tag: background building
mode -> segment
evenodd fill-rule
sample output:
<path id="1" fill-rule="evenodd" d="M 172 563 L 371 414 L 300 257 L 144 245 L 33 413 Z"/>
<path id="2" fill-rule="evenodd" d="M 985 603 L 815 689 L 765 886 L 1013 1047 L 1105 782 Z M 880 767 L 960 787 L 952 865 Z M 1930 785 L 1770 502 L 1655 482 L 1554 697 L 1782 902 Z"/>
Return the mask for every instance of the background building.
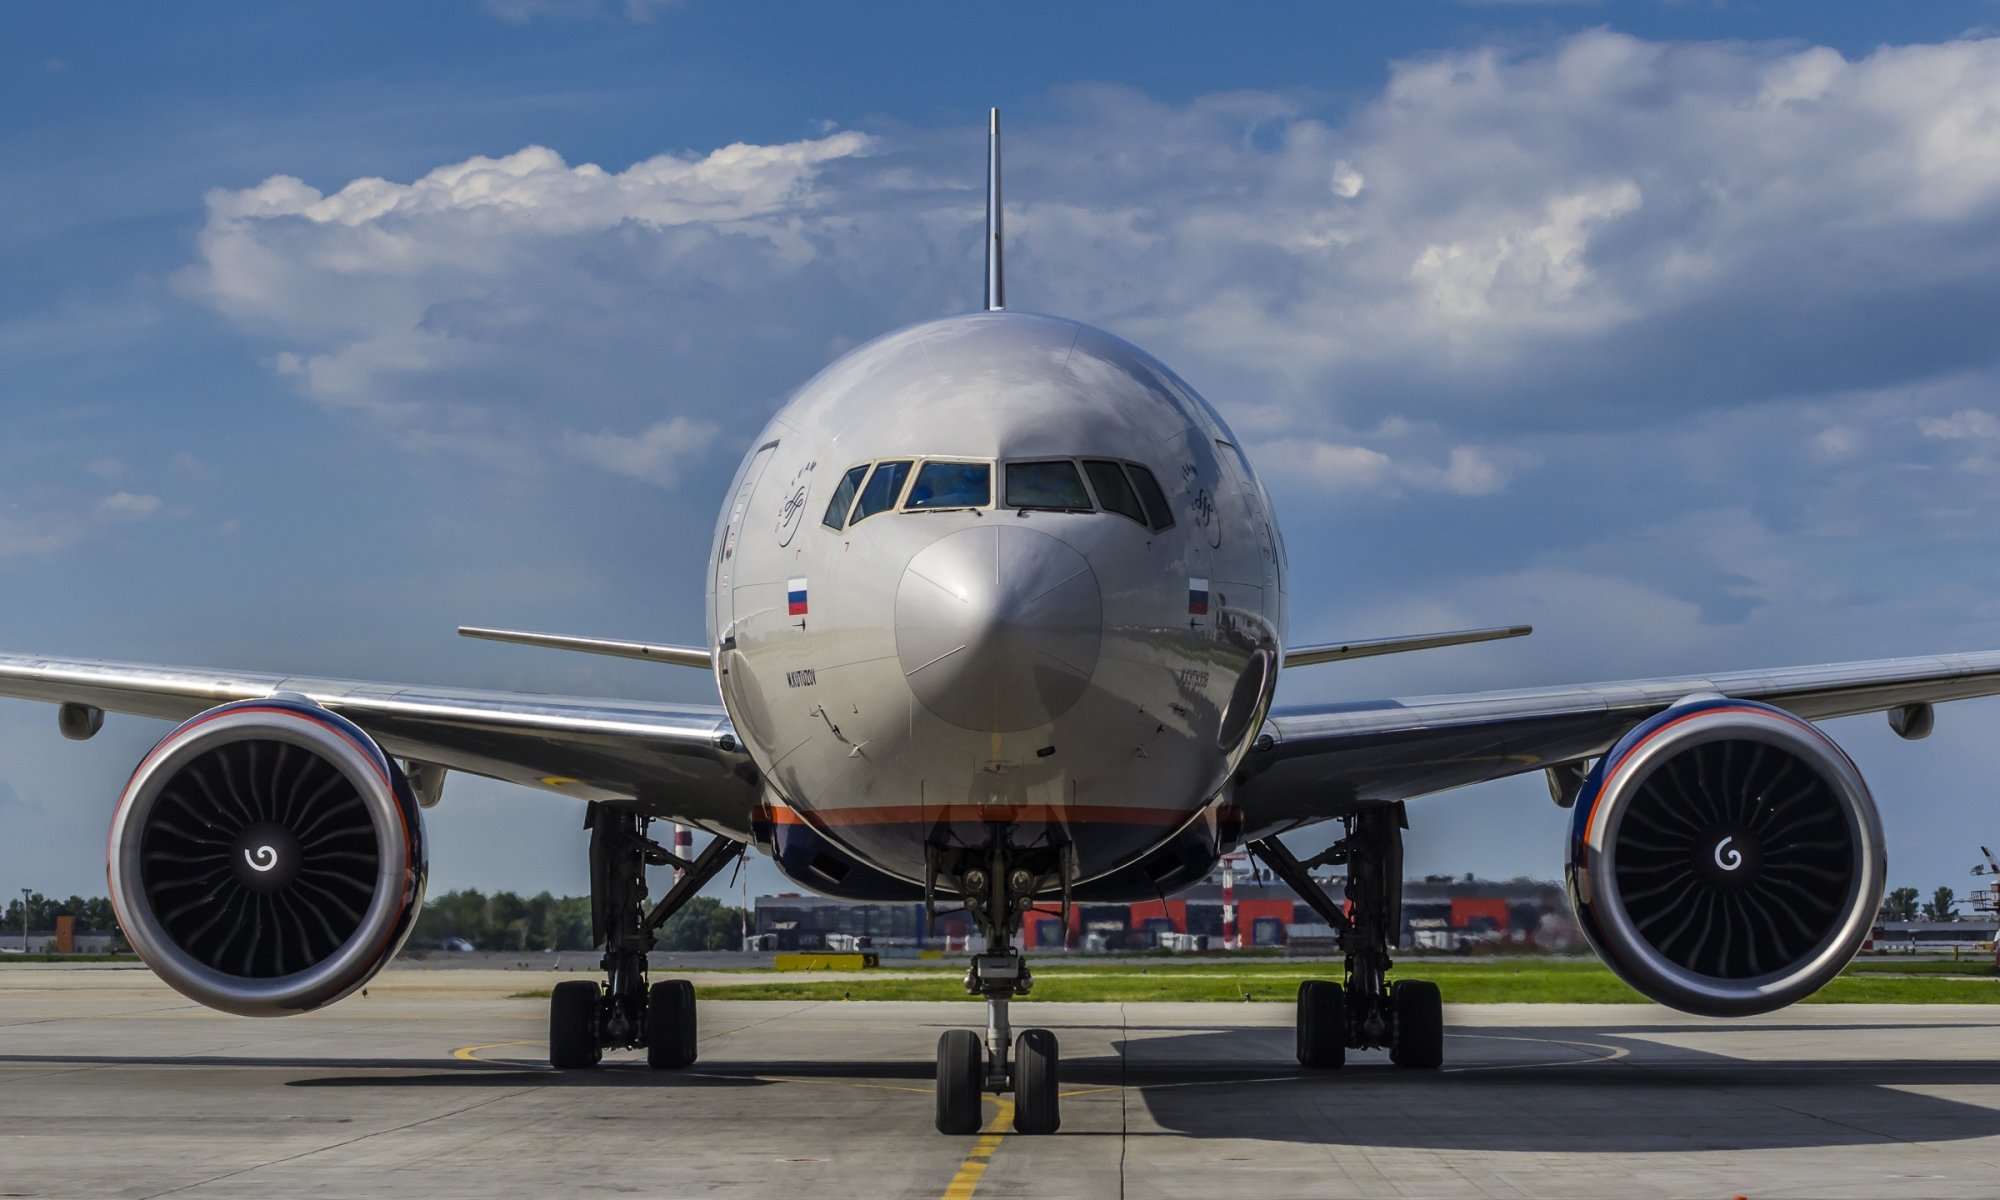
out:
<path id="1" fill-rule="evenodd" d="M 1523 879 L 1499 881 L 1433 876 L 1404 883 L 1402 946 L 1451 950 L 1482 942 L 1509 942 L 1559 953 L 1581 943 L 1560 885 Z M 1029 948 L 1122 951 L 1153 949 L 1167 943 L 1169 934 L 1220 949 L 1224 930 L 1220 873 L 1180 895 L 1132 904 L 1073 904 L 1066 930 L 1056 904 L 1032 912 L 1022 921 L 1021 944 Z M 925 930 L 922 904 L 854 904 L 813 895 L 789 893 L 755 899 L 755 930 L 778 949 L 819 949 L 848 938 L 866 937 L 873 946 L 962 949 L 973 925 L 960 913 L 941 914 L 933 929 Z M 1331 948 L 1333 931 L 1284 885 L 1263 872 L 1238 873 L 1233 889 L 1241 944 L 1247 947 Z M 1341 895 L 1343 877 L 1330 876 L 1329 893 Z"/>

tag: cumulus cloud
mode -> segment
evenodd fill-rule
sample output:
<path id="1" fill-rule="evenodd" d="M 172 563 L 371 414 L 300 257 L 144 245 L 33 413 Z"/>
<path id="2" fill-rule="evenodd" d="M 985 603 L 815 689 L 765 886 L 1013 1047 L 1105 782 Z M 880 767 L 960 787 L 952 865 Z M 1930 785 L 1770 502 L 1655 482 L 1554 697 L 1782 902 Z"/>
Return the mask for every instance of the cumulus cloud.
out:
<path id="1" fill-rule="evenodd" d="M 1536 464 L 1534 455 L 1518 450 L 1462 445 L 1451 446 L 1441 463 L 1414 457 L 1396 457 L 1365 446 L 1310 439 L 1295 439 L 1255 446 L 1256 459 L 1266 473 L 1322 491 L 1408 489 L 1471 497 L 1492 495 L 1504 490 L 1516 474 Z"/>
<path id="2" fill-rule="evenodd" d="M 600 0 L 482 0 L 482 6 L 488 13 L 510 24 L 524 25 L 537 20 L 587 20 L 618 16 L 635 23 L 649 23 L 665 13 L 681 6 L 682 0 L 628 0 L 615 4 Z"/>
<path id="3" fill-rule="evenodd" d="M 78 522 L 58 515 L 24 513 L 16 509 L 0 510 L 0 561 L 12 558 L 53 553 L 67 548 L 75 543 L 84 531 Z"/>
<path id="4" fill-rule="evenodd" d="M 2000 439 L 2000 418 L 1985 410 L 1963 409 L 1942 417 L 1920 417 L 1916 423 L 1925 437 L 1946 440 L 1985 440 Z"/>
<path id="5" fill-rule="evenodd" d="M 850 131 L 778 146 L 731 145 L 698 155 L 661 154 L 614 173 L 592 164 L 571 165 L 546 147 L 449 164 L 407 183 L 361 178 L 329 193 L 282 175 L 250 188 L 210 194 L 200 261 L 181 276 L 184 290 L 279 344 L 270 365 L 305 397 L 377 423 L 404 449 L 466 453 L 491 463 L 533 469 L 546 446 L 563 444 L 561 423 L 581 417 L 615 423 L 659 406 L 660 381 L 735 367 L 749 329 L 766 338 L 795 335 L 762 309 L 774 289 L 812 269 L 837 229 L 806 226 L 824 200 L 815 182 L 825 165 L 869 153 L 869 137 Z M 655 463 L 640 472 L 657 481 L 669 475 Z"/>
<path id="6" fill-rule="evenodd" d="M 17 503 L 0 506 L 0 561 L 51 556 L 86 544 L 94 537 L 118 525 L 148 520 L 159 514 L 163 505 L 160 496 L 120 491 L 89 501 L 74 498 L 64 503 L 48 501 L 32 506 Z"/>
<path id="7" fill-rule="evenodd" d="M 718 428 L 712 423 L 679 417 L 652 425 L 634 437 L 605 433 L 585 434 L 572 431 L 566 435 L 566 446 L 575 457 L 611 472 L 670 488 L 676 483 L 684 463 L 703 452 L 713 442 Z"/>
<path id="8" fill-rule="evenodd" d="M 94 510 L 100 517 L 116 520 L 142 520 L 157 514 L 162 504 L 161 498 L 155 495 L 120 491 L 103 497 L 96 504 Z"/>
<path id="9" fill-rule="evenodd" d="M 2000 368 L 2000 39 L 1885 48 L 1859 58 L 1794 45 L 1656 43 L 1598 30 L 1532 50 L 1480 47 L 1397 63 L 1378 97 L 1335 117 L 1300 96 L 1233 92 L 1170 105 L 1118 87 L 1066 88 L 1016 127 L 1009 172 L 1009 290 L 1017 305 L 1080 316 L 1160 350 L 1301 484 L 1388 487 L 1398 494 L 1490 495 L 1514 487 L 1543 460 L 1536 436 L 1644 431 L 1746 403 L 1826 402 Z M 832 128 L 803 141 L 662 154 L 620 169 L 570 163 L 549 147 L 449 163 L 407 182 L 364 177 L 325 191 L 290 176 L 213 194 L 185 290 L 269 340 L 272 366 L 307 398 L 376 423 L 408 450 L 468 454 L 519 470 L 579 456 L 642 462 L 630 475 L 674 479 L 672 456 L 614 455 L 588 433 L 708 421 L 733 445 L 830 353 L 899 323 L 973 306 L 982 204 L 975 129 L 896 128 L 872 134 Z M 1830 419 L 1805 449 L 1823 468 L 1867 461 Z M 1408 440 L 1373 433 L 1407 418 L 1428 432 Z"/>

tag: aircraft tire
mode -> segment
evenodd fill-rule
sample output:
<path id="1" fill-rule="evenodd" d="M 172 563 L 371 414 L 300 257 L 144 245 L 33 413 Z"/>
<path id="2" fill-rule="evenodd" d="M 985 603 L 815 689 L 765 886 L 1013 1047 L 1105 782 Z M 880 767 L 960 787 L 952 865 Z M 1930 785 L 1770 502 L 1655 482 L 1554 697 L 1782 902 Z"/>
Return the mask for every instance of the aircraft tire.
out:
<path id="1" fill-rule="evenodd" d="M 1425 981 L 1403 980 L 1391 985 L 1390 996 L 1393 1024 L 1390 1052 L 1391 1062 L 1400 1067 L 1415 1069 L 1436 1069 L 1442 1065 L 1444 1032 L 1440 991 L 1436 984 Z"/>
<path id="2" fill-rule="evenodd" d="M 943 1135 L 977 1134 L 983 1122 L 981 1108 L 983 1077 L 982 1049 L 978 1034 L 970 1030 L 947 1030 L 938 1041 L 935 1091 L 936 1105 L 936 1129 Z"/>
<path id="3" fill-rule="evenodd" d="M 1054 1134 L 1060 1127 L 1060 1108 L 1058 1079 L 1059 1049 L 1056 1037 L 1046 1029 L 1028 1029 L 1017 1035 L 1014 1048 L 1014 1074 L 1015 1108 L 1013 1122 L 1015 1133 L 1027 1135 Z"/>
<path id="4" fill-rule="evenodd" d="M 1301 1065 L 1315 1069 L 1336 1069 L 1344 1066 L 1347 1037 L 1345 998 L 1341 985 L 1325 980 L 1308 980 L 1301 983 L 1298 991 L 1296 1024 L 1297 1058 Z"/>
<path id="5" fill-rule="evenodd" d="M 551 993 L 548 1047 L 550 1065 L 558 1069 L 586 1069 L 598 1066 L 603 1051 L 598 1036 L 598 1020 L 601 994 L 599 984 L 589 980 L 571 980 L 556 984 Z"/>
<path id="6" fill-rule="evenodd" d="M 692 984 L 686 980 L 667 980 L 654 983 L 649 989 L 646 1020 L 648 1065 L 655 1069 L 678 1069 L 692 1065 L 697 1057 L 696 1004 Z"/>

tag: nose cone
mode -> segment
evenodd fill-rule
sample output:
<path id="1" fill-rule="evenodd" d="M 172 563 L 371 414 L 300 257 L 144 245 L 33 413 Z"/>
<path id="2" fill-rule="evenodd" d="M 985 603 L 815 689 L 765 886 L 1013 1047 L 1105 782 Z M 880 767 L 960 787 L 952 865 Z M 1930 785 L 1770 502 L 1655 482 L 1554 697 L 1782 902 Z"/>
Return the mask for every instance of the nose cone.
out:
<path id="1" fill-rule="evenodd" d="M 909 563 L 896 595 L 896 634 L 899 659 L 913 693 L 931 712 L 955 725 L 980 732 L 1014 731 L 1048 723 L 1072 707 L 1087 687 L 1099 655 L 1102 610 L 1099 586 L 1083 554 L 1056 538 L 1008 523 L 1018 518 L 999 514 L 990 523 L 948 535 L 924 548 Z"/>

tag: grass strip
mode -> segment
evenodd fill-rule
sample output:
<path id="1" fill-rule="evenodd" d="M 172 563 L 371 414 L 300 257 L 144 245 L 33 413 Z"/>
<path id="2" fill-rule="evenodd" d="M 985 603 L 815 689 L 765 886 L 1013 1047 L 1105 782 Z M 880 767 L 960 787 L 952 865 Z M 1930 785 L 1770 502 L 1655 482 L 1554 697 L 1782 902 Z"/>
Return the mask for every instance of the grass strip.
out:
<path id="1" fill-rule="evenodd" d="M 1225 971 L 1208 964 L 1145 968 L 1116 966 L 1037 970 L 1033 991 L 1023 1002 L 1081 1002 L 1210 1001 L 1291 1002 L 1303 979 L 1338 977 L 1336 963 L 1254 962 Z M 1395 976 L 1435 980 L 1451 1003 L 1644 1003 L 1646 999 L 1595 961 L 1520 962 L 1460 960 L 1408 963 Z M 888 974 L 859 980 L 828 980 L 771 974 L 755 982 L 702 984 L 696 992 L 708 999 L 842 1001 L 980 1001 L 966 994 L 958 977 L 931 974 L 903 978 Z M 1992 978 L 1942 977 L 1942 972 L 1895 975 L 1867 966 L 1842 974 L 1807 1002 L 1881 1004 L 2000 1003 L 2000 988 Z M 517 998 L 544 998 L 549 993 L 545 989 L 515 993 Z"/>

